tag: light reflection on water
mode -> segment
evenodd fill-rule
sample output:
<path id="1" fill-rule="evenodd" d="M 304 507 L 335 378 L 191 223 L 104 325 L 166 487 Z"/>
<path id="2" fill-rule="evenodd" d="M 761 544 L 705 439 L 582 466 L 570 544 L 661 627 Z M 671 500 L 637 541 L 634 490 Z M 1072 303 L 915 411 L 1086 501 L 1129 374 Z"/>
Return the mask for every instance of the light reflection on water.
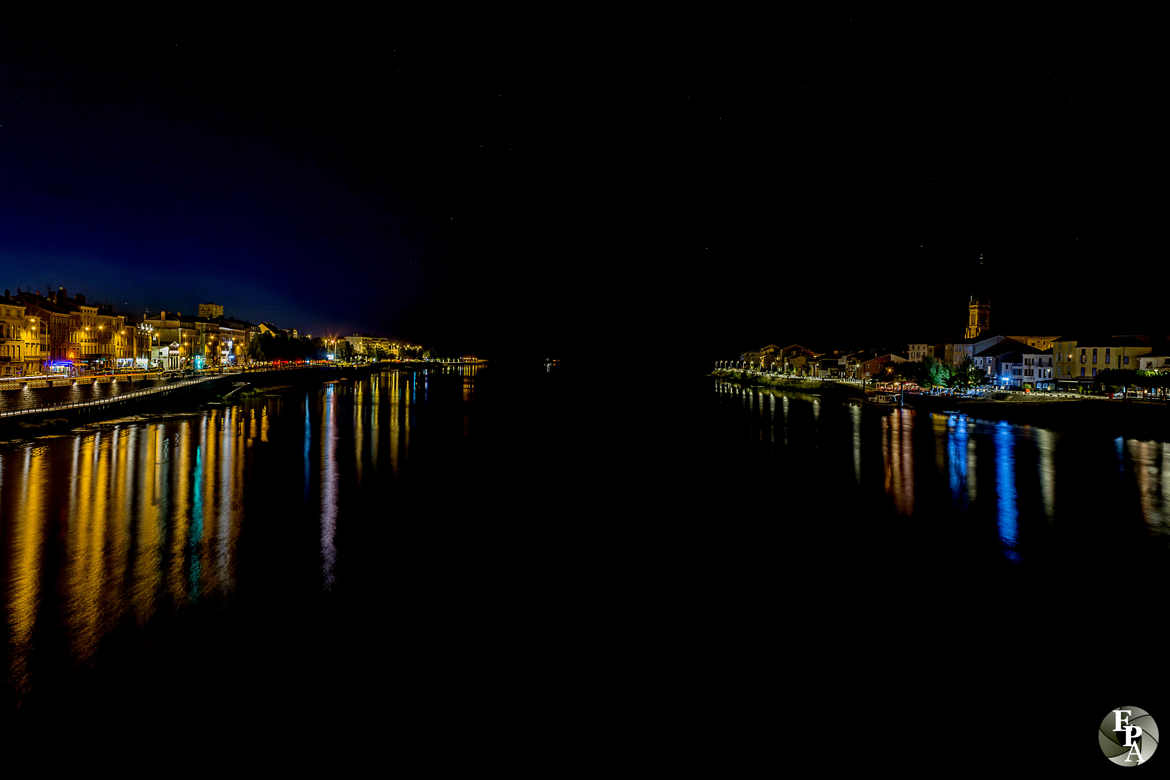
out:
<path id="1" fill-rule="evenodd" d="M 1014 451 L 1016 435 L 1012 425 L 1005 421 L 1000 421 L 996 426 L 995 438 L 996 482 L 999 535 L 1004 547 L 1005 553 L 1010 560 L 1018 560 L 1016 549 L 1018 537 L 1018 514 Z"/>
<path id="2" fill-rule="evenodd" d="M 939 511 L 938 496 L 945 496 L 946 512 L 973 515 L 993 524 L 1002 557 L 1012 562 L 1028 560 L 1028 540 L 1050 539 L 1051 531 L 1078 532 L 1078 526 L 1092 527 L 1091 533 L 1104 533 L 1126 521 L 1127 506 L 1137 505 L 1147 536 L 1170 537 L 1170 443 L 1108 437 L 1084 431 L 1057 432 L 1049 429 L 974 419 L 964 414 L 927 413 L 907 408 L 885 409 L 865 407 L 856 402 L 832 403 L 801 395 L 765 391 L 757 413 L 752 410 L 749 391 L 730 383 L 716 382 L 715 394 L 756 415 L 756 424 L 769 428 L 767 435 L 751 435 L 802 463 L 818 448 L 843 456 L 827 469 L 844 467 L 854 486 L 878 485 L 898 515 L 936 517 Z"/>
<path id="3" fill-rule="evenodd" d="M 883 449 L 885 468 L 884 481 L 887 491 L 893 497 L 895 506 L 901 514 L 912 514 L 914 507 L 914 460 L 912 444 L 912 432 L 913 420 L 911 410 L 898 409 L 881 418 Z"/>
<path id="4" fill-rule="evenodd" d="M 258 506 L 262 516 L 268 494 L 291 487 L 300 512 L 318 528 L 319 582 L 326 590 L 334 584 L 339 554 L 337 544 L 342 494 L 366 482 L 376 486 L 400 471 L 408 455 L 416 402 L 441 395 L 439 384 L 410 373 L 387 372 L 361 380 L 243 401 L 238 404 L 155 421 L 110 424 L 0 450 L 0 539 L 3 545 L 5 579 L 3 585 L 9 687 L 18 694 L 29 686 L 31 660 L 50 642 L 64 643 L 73 662 L 87 660 L 110 629 L 127 621 L 141 625 L 165 607 L 169 609 L 231 594 L 237 588 L 240 536 L 247 506 Z M 460 405 L 474 397 L 474 373 L 463 372 L 449 383 L 451 400 Z M 245 479 L 259 464 L 277 462 L 287 465 L 276 476 L 284 485 Z M 378 473 L 387 451 L 389 475 Z M 303 489 L 295 485 L 303 467 Z M 279 475 L 292 473 L 292 486 Z"/>

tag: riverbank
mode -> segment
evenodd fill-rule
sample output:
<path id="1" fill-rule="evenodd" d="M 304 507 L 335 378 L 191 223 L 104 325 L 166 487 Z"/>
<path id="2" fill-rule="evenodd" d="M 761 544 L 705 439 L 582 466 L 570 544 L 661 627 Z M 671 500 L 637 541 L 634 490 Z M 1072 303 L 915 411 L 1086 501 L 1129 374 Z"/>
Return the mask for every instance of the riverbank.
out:
<path id="1" fill-rule="evenodd" d="M 998 420 L 1059 430 L 1094 430 L 1139 439 L 1170 440 L 1170 405 L 1160 401 L 1124 400 L 1087 397 L 1083 398 L 1013 397 L 1006 399 L 976 398 L 906 394 L 903 406 L 933 413 L 955 412 L 979 419 Z M 804 380 L 756 375 L 743 371 L 719 369 L 710 374 L 714 378 L 742 385 L 783 392 L 796 392 L 821 396 L 860 399 L 864 396 L 861 386 L 830 380 Z"/>
<path id="2" fill-rule="evenodd" d="M 795 378 L 753 374 L 748 372 L 729 369 L 717 369 L 710 375 L 715 378 L 746 386 L 754 386 L 786 391 L 791 391 L 816 395 L 837 396 L 862 398 L 864 393 L 860 385 L 851 385 L 846 383 L 816 379 L 795 379 Z"/>
<path id="3" fill-rule="evenodd" d="M 140 391 L 87 402 L 55 404 L 39 409 L 10 411 L 0 417 L 0 442 L 17 440 L 70 430 L 78 426 L 129 415 L 196 408 L 200 405 L 231 402 L 246 391 L 252 396 L 274 386 L 309 385 L 330 379 L 366 373 L 374 369 L 377 363 L 362 367 L 322 365 L 275 369 L 270 371 L 224 374 L 183 381 L 145 391 Z"/>

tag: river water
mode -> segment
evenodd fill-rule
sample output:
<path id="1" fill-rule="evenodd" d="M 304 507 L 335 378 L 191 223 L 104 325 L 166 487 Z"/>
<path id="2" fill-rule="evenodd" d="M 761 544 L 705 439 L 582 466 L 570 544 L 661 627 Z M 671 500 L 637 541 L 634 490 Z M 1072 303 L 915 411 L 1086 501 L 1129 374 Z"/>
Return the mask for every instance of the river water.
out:
<path id="1" fill-rule="evenodd" d="M 1122 676 L 1110 648 L 1156 647 L 1150 634 L 1170 589 L 1170 444 L 900 410 L 884 410 L 704 381 L 658 387 L 569 373 L 491 369 L 454 372 L 388 371 L 352 381 L 281 389 L 231 405 L 108 423 L 0 449 L 0 535 L 4 565 L 6 709 L 26 718 L 135 705 L 209 713 L 229 699 L 236 711 L 330 709 L 358 691 L 413 712 L 417 725 L 493 719 L 493 701 L 574 719 L 595 705 L 616 707 L 610 718 L 636 719 L 626 700 L 707 717 L 716 709 L 744 735 L 783 726 L 806 706 L 846 706 L 857 723 L 912 717 L 924 700 L 968 713 L 951 719 L 980 734 L 989 706 L 1059 706 L 1071 732 L 1132 692 L 1148 710 L 1168 698 L 1165 673 L 1146 670 L 1143 681 Z M 771 702 L 785 712 L 760 719 L 733 699 L 742 695 Z M 872 727 L 857 749 L 878 753 L 888 734 Z"/>

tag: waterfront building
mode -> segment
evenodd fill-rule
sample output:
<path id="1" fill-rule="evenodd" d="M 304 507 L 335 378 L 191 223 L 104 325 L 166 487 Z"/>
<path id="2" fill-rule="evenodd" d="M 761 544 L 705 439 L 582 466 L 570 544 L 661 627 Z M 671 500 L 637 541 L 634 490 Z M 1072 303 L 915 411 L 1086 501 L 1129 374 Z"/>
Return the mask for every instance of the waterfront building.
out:
<path id="1" fill-rule="evenodd" d="M 20 375 L 25 376 L 41 375 L 47 371 L 46 364 L 49 358 L 49 328 L 46 320 L 42 319 L 35 311 L 26 305 L 21 305 L 25 312 L 24 323 L 22 332 L 24 341 L 21 351 L 23 362 L 19 368 Z"/>
<path id="2" fill-rule="evenodd" d="M 38 365 L 35 373 L 59 373 L 69 375 L 78 373 L 78 357 L 73 310 L 70 304 L 74 303 L 62 287 L 46 296 L 30 291 L 24 292 L 18 291 L 16 299 L 25 306 L 27 317 L 36 320 L 37 331 L 35 337 L 38 344 Z"/>
<path id="3" fill-rule="evenodd" d="M 351 346 L 355 355 L 362 356 L 372 359 L 379 357 L 394 359 L 400 359 L 402 352 L 410 346 L 389 338 L 355 334 L 342 339 Z M 756 361 L 760 359 L 757 354 Z"/>
<path id="4" fill-rule="evenodd" d="M 136 323 L 131 322 L 123 315 L 117 315 L 113 340 L 113 359 L 115 367 L 121 369 L 135 367 L 139 351 L 139 331 Z"/>
<path id="5" fill-rule="evenodd" d="M 1019 381 L 1016 386 L 1025 388 L 1044 389 L 1050 389 L 1054 386 L 1053 352 L 1049 351 L 1032 351 L 1023 353 L 1023 364 L 1021 368 Z"/>
<path id="6" fill-rule="evenodd" d="M 221 317 L 216 318 L 219 323 L 217 365 L 241 365 L 247 362 L 248 348 L 250 342 L 252 327 L 250 323 L 232 319 Z"/>
<path id="7" fill-rule="evenodd" d="M 1028 345 L 1009 339 L 1002 339 L 972 355 L 973 363 L 987 378 L 988 383 L 1000 386 L 1021 386 L 1022 380 L 1023 354 L 1032 350 Z"/>
<path id="8" fill-rule="evenodd" d="M 13 300 L 7 294 L 0 301 L 0 377 L 20 376 L 24 373 L 25 365 L 26 334 L 27 322 L 25 307 Z"/>
<path id="9" fill-rule="evenodd" d="M 973 359 L 977 353 L 985 350 L 994 345 L 1003 341 L 1006 337 L 996 335 L 965 339 L 961 341 L 944 345 L 944 361 L 950 366 L 959 366 L 968 358 Z"/>
<path id="10" fill-rule="evenodd" d="M 217 365 L 221 347 L 219 343 L 219 323 L 199 317 L 194 317 L 182 322 L 183 326 L 188 327 L 193 334 L 193 340 L 189 350 L 191 357 L 191 366 L 197 370 Z"/>
<path id="11" fill-rule="evenodd" d="M 1152 349 L 1142 336 L 1090 336 L 1062 336 L 1055 341 L 1053 349 L 1054 377 L 1057 384 L 1069 387 L 1078 387 L 1091 384 L 1099 372 L 1106 370 L 1136 370 L 1140 368 L 1139 358 L 1152 353 Z"/>
<path id="12" fill-rule="evenodd" d="M 848 353 L 843 356 L 845 371 L 845 377 L 851 379 L 857 379 L 861 378 L 861 366 L 866 354 L 862 351 L 857 351 Z"/>
<path id="13" fill-rule="evenodd" d="M 100 371 L 116 369 L 119 354 L 132 362 L 133 350 L 132 345 L 127 345 L 125 341 L 129 334 L 125 332 L 125 317 L 114 313 L 110 307 L 86 303 L 85 296 L 77 295 L 74 299 L 62 302 L 70 316 L 69 352 L 75 356 L 71 358 L 79 371 Z M 126 361 L 123 366 L 130 364 Z"/>
<path id="14" fill-rule="evenodd" d="M 908 360 L 912 362 L 922 362 L 928 357 L 941 360 L 945 358 L 946 345 L 942 343 L 913 343 L 908 345 L 907 353 Z"/>
<path id="15" fill-rule="evenodd" d="M 879 378 L 885 376 L 893 376 L 894 368 L 897 364 L 908 362 L 907 357 L 894 353 L 884 353 L 864 361 L 861 365 L 861 374 L 863 378 Z"/>
<path id="16" fill-rule="evenodd" d="M 151 328 L 151 337 L 150 344 L 152 365 L 161 365 L 158 361 L 165 361 L 165 368 L 176 369 L 194 367 L 194 358 L 196 354 L 202 355 L 197 332 L 189 320 L 184 322 L 180 312 L 169 313 L 164 310 L 156 316 L 144 315 L 143 323 Z"/>
<path id="17" fill-rule="evenodd" d="M 839 355 L 826 355 L 817 358 L 814 364 L 814 376 L 821 378 L 842 378 L 846 377 L 845 361 L 843 356 Z"/>
<path id="18" fill-rule="evenodd" d="M 814 362 L 821 354 L 800 344 L 794 343 L 786 346 L 780 350 L 778 361 L 782 367 L 782 371 L 787 374 L 810 375 L 814 374 Z"/>
<path id="19" fill-rule="evenodd" d="M 1170 373 L 1170 355 L 1161 354 L 1140 355 L 1138 369 L 1144 371 L 1154 371 L 1160 373 Z"/>

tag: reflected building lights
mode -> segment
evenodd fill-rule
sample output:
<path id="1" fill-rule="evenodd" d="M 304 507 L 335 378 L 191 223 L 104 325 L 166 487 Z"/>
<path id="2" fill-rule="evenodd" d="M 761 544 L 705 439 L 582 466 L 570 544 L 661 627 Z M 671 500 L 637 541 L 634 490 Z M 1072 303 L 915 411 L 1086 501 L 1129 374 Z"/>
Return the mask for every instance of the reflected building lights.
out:
<path id="1" fill-rule="evenodd" d="M 972 497 L 969 491 L 969 475 L 974 471 L 974 451 L 968 452 L 969 439 L 968 434 L 968 423 L 965 415 L 955 415 L 948 419 L 948 478 L 952 498 L 957 504 L 966 505 Z"/>
<path id="2" fill-rule="evenodd" d="M 1163 443 L 1129 439 L 1125 445 L 1132 463 L 1143 517 L 1149 529 L 1155 534 L 1170 534 L 1170 463 L 1166 460 L 1170 452 L 1170 443 Z"/>
<path id="3" fill-rule="evenodd" d="M 1046 518 L 1051 521 L 1055 515 L 1055 472 L 1054 461 L 1055 435 L 1052 431 L 1042 428 L 1033 428 L 1032 432 L 1037 448 L 1038 462 L 1037 466 L 1040 486 L 1041 499 Z"/>
<path id="4" fill-rule="evenodd" d="M 850 414 L 852 425 L 852 442 L 853 466 L 855 481 L 859 485 L 861 481 L 861 416 L 862 410 L 860 405 L 853 403 L 850 407 Z"/>
<path id="5" fill-rule="evenodd" d="M 355 476 L 358 486 L 362 481 L 364 454 L 363 450 L 365 405 L 364 401 L 364 391 L 365 379 L 355 382 L 353 389 L 353 412 L 352 419 L 353 429 Z"/>
<path id="6" fill-rule="evenodd" d="M 325 388 L 325 400 L 322 418 L 321 450 L 321 551 L 324 585 L 329 588 L 333 585 L 336 554 L 334 539 L 336 528 L 338 475 L 336 465 L 336 445 L 337 439 L 336 416 L 336 398 L 335 385 L 331 384 Z"/>
<path id="7" fill-rule="evenodd" d="M 914 504 L 914 486 L 912 436 L 913 417 L 910 410 L 898 409 L 882 417 L 883 449 L 885 465 L 885 489 L 892 496 L 896 510 L 901 514 L 908 515 L 913 514 Z"/>
<path id="8" fill-rule="evenodd" d="M 783 395 L 781 404 L 782 414 L 783 436 L 783 444 L 786 448 L 788 444 L 788 428 L 789 406 L 789 398 Z"/>
<path id="9" fill-rule="evenodd" d="M 1019 561 L 1017 549 L 1018 537 L 1018 512 L 1015 476 L 1015 434 L 1010 423 L 1002 421 L 996 424 L 994 437 L 995 447 L 996 469 L 997 521 L 999 534 L 1005 554 L 1011 561 Z"/>

